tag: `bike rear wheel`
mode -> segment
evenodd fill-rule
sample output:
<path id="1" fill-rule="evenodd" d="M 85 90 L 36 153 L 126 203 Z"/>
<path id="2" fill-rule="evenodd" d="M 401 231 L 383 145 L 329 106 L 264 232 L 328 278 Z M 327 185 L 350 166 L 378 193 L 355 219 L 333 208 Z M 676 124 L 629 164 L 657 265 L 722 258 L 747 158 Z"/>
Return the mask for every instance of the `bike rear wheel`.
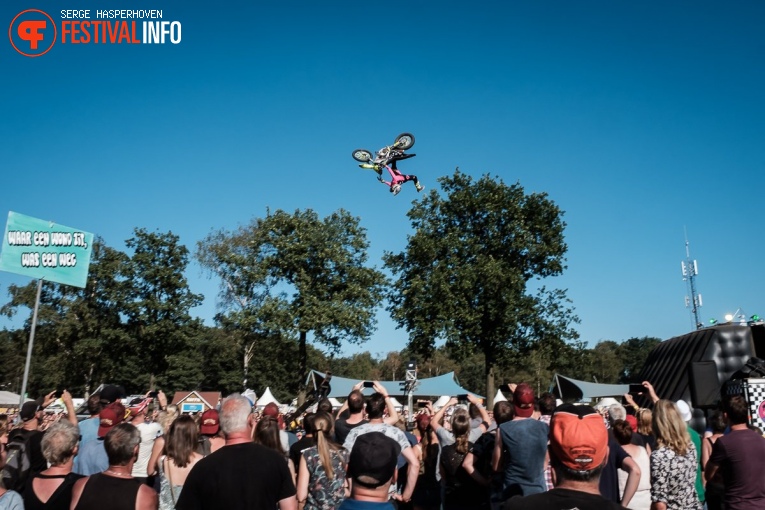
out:
<path id="1" fill-rule="evenodd" d="M 415 142 L 414 136 L 410 133 L 403 133 L 397 136 L 393 145 L 396 149 L 403 150 L 407 150 L 413 146 Z"/>
<path id="2" fill-rule="evenodd" d="M 363 149 L 357 149 L 353 151 L 352 156 L 355 160 L 365 163 L 372 160 L 372 155 L 370 151 Z"/>

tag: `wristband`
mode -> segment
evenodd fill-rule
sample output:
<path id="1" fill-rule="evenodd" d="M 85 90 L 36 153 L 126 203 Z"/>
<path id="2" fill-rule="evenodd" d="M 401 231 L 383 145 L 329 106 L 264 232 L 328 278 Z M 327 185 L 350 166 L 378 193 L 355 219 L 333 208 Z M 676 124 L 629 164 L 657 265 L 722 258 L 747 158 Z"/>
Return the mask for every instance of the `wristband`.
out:
<path id="1" fill-rule="evenodd" d="M 485 426 L 487 430 L 490 428 L 490 424 L 488 422 L 484 421 L 482 421 L 481 424 Z"/>

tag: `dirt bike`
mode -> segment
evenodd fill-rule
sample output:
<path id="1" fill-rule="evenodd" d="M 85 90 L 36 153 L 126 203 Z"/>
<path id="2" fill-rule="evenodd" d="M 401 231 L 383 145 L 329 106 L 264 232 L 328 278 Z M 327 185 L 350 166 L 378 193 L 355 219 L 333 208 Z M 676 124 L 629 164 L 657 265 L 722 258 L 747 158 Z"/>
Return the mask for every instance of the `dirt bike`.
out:
<path id="1" fill-rule="evenodd" d="M 377 173 L 379 181 L 390 186 L 391 193 L 395 196 L 401 191 L 401 184 L 409 180 L 413 176 L 407 176 L 398 171 L 396 167 L 396 162 L 401 160 L 416 156 L 413 154 L 406 154 L 405 151 L 414 145 L 414 136 L 409 133 L 402 133 L 395 140 L 393 144 L 378 150 L 374 159 L 371 152 L 365 149 L 357 149 L 353 151 L 352 155 L 355 160 L 362 162 L 361 168 L 373 170 Z M 382 177 L 382 172 L 383 168 L 387 170 L 391 177 L 391 182 L 384 181 Z M 421 191 L 422 187 L 414 176 L 416 191 Z"/>
<path id="2" fill-rule="evenodd" d="M 412 156 L 403 153 L 414 145 L 415 139 L 413 135 L 409 133 L 401 133 L 395 140 L 393 144 L 379 149 L 374 157 L 371 152 L 365 149 L 357 149 L 353 151 L 352 155 L 355 160 L 364 163 L 371 163 L 382 166 L 386 166 L 392 161 L 398 159 L 404 159 Z"/>

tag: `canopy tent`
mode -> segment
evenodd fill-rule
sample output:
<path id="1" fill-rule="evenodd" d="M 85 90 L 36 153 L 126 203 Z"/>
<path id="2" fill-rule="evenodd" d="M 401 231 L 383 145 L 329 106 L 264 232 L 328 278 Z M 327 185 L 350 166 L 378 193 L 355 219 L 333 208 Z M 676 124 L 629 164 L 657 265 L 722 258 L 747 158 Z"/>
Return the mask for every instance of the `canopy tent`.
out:
<path id="1" fill-rule="evenodd" d="M 279 402 L 275 398 L 272 394 L 268 386 L 263 393 L 260 399 L 258 399 L 256 403 L 256 407 L 264 407 L 270 403 L 274 403 L 278 406 L 280 406 Z"/>
<path id="2" fill-rule="evenodd" d="M 555 396 L 565 401 L 580 401 L 584 399 L 596 399 L 604 397 L 608 397 L 621 396 L 629 391 L 629 384 L 603 384 L 577 380 L 558 374 L 556 374 L 554 379 L 555 385 L 554 392 Z"/>
<path id="3" fill-rule="evenodd" d="M 7 391 L 0 391 L 0 406 L 7 407 L 18 407 L 21 399 L 20 395 Z M 27 402 L 33 399 L 26 398 L 24 401 Z"/>
<path id="4" fill-rule="evenodd" d="M 332 405 L 333 409 L 339 409 L 341 406 L 342 408 L 342 403 L 337 400 L 337 399 L 333 397 L 328 399 Z"/>
<path id="5" fill-rule="evenodd" d="M 390 397 L 391 402 L 396 409 L 401 409 L 405 406 L 394 397 Z"/>
<path id="6" fill-rule="evenodd" d="M 501 401 L 507 401 L 507 399 L 501 391 L 498 388 L 497 393 L 493 400 L 495 403 Z"/>
<path id="7" fill-rule="evenodd" d="M 444 395 L 440 397 L 432 404 L 435 409 L 439 409 L 447 404 L 450 399 L 450 396 L 446 395 Z"/>
<path id="8" fill-rule="evenodd" d="M 482 399 L 482 396 L 471 392 L 463 388 L 456 382 L 454 371 L 440 376 L 418 380 L 412 395 L 416 397 L 424 397 L 446 395 L 455 396 L 470 393 Z M 329 382 L 330 388 L 326 396 L 344 398 L 348 396 L 359 380 L 340 377 L 333 375 Z M 390 396 L 403 396 L 404 381 L 379 381 Z M 325 374 L 311 369 L 306 383 L 318 390 L 325 378 Z M 375 391 L 371 388 L 362 388 L 363 395 L 370 395 Z"/>

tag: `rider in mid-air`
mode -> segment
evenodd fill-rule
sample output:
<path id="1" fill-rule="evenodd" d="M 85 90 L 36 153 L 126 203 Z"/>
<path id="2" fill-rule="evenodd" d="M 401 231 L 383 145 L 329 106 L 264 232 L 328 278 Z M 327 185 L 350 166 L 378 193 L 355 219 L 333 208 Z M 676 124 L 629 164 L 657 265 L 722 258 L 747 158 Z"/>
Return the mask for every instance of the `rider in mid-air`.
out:
<path id="1" fill-rule="evenodd" d="M 359 165 L 362 168 L 375 170 L 378 175 L 378 180 L 383 183 L 389 186 L 389 191 L 395 195 L 399 193 L 401 189 L 401 184 L 410 181 L 414 181 L 414 185 L 418 192 L 424 189 L 415 175 L 406 175 L 401 173 L 397 168 L 397 161 L 407 159 L 416 156 L 416 154 L 407 154 L 402 151 L 387 157 L 383 156 L 383 151 L 378 151 L 377 156 L 371 163 L 366 163 Z M 391 181 L 385 181 L 382 177 L 382 173 L 383 168 L 387 169 L 391 176 Z"/>

